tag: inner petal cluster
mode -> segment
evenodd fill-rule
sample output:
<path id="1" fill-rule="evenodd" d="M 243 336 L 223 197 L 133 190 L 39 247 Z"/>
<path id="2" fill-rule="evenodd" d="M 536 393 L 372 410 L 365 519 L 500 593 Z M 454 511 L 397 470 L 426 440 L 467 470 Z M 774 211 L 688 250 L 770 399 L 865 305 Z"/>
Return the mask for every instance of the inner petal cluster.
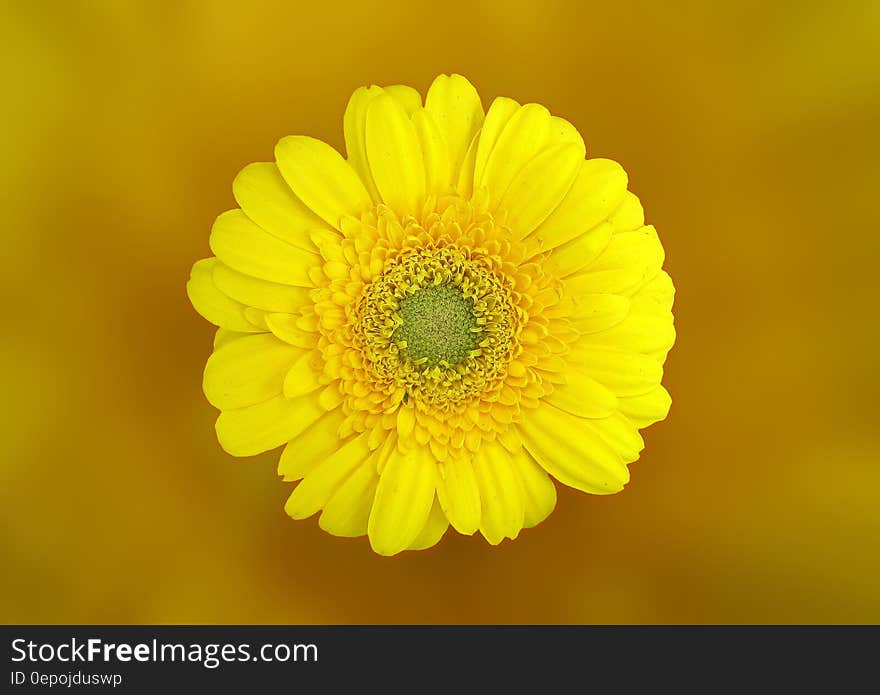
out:
<path id="1" fill-rule="evenodd" d="M 484 251 L 464 245 L 460 239 L 454 244 L 439 240 L 423 247 L 404 249 L 388 260 L 381 276 L 366 288 L 361 300 L 355 330 L 362 340 L 368 368 L 379 385 L 404 387 L 407 398 L 443 407 L 460 403 L 484 393 L 505 374 L 515 347 L 516 317 L 509 289 L 493 269 L 491 260 Z"/>
<path id="2" fill-rule="evenodd" d="M 322 248 L 325 260 L 315 306 L 321 336 L 318 346 L 324 362 L 324 376 L 338 393 L 347 420 L 341 432 L 374 431 L 377 444 L 389 430 L 430 448 L 438 460 L 476 450 L 481 440 L 503 434 L 519 418 L 523 407 L 531 407 L 559 381 L 568 337 L 574 337 L 563 316 L 547 316 L 560 300 L 559 282 L 542 272 L 543 254 L 512 239 L 501 214 L 492 214 L 474 202 L 453 198 L 436 201 L 418 216 L 400 217 L 382 204 L 359 219 L 346 221 L 341 251 L 335 246 Z M 564 339 L 549 336 L 551 329 Z"/>

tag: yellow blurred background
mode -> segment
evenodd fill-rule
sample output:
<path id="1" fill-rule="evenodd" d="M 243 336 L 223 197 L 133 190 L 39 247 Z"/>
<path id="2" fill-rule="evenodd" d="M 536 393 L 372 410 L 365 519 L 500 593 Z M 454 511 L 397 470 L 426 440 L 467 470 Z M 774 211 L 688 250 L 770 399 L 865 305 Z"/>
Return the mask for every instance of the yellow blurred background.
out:
<path id="1" fill-rule="evenodd" d="M 0 622 L 305 623 L 880 622 L 880 438 L 878 434 L 878 185 L 880 181 L 880 2 L 821 2 L 428 2 L 16 2 L 5 1 L 0 11 L 4 133 L 2 290 L 5 310 L 0 368 L 2 440 Z M 291 487 L 275 477 L 276 452 L 241 461 L 220 451 L 200 385 L 214 330 L 192 310 L 183 289 L 193 260 L 206 256 L 213 217 L 234 205 L 230 182 L 248 162 L 271 159 L 275 141 L 285 134 L 312 134 L 342 149 L 342 113 L 350 93 L 360 84 L 412 84 L 423 92 L 437 73 L 455 71 L 470 77 L 487 103 L 498 94 L 541 103 L 573 122 L 585 136 L 589 154 L 620 160 L 667 249 L 667 267 L 675 280 L 678 341 L 665 370 L 674 405 L 668 420 L 645 431 L 647 447 L 624 494 L 601 499 L 561 488 L 557 510 L 545 523 L 498 547 L 450 532 L 435 550 L 386 558 L 374 556 L 365 540 L 339 540 L 320 531 L 315 520 L 292 522 L 282 510 Z"/>

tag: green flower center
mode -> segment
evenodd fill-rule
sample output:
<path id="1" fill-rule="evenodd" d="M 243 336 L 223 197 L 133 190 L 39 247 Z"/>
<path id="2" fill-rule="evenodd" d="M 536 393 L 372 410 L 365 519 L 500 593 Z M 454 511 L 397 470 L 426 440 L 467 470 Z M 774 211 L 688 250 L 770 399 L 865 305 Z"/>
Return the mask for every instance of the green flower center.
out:
<path id="1" fill-rule="evenodd" d="M 480 330 L 473 312 L 473 299 L 464 297 L 458 289 L 450 285 L 440 285 L 417 290 L 400 302 L 398 314 L 402 323 L 394 332 L 392 339 L 399 344 L 404 340 L 406 345 L 401 347 L 402 354 L 425 369 L 444 364 L 451 366 L 463 361 L 471 351 L 478 347 Z"/>

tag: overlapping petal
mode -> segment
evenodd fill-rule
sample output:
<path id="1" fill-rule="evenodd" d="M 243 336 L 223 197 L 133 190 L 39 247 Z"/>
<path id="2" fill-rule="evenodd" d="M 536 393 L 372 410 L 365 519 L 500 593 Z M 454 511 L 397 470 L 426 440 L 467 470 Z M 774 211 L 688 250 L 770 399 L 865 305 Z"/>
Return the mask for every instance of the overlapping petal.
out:
<path id="1" fill-rule="evenodd" d="M 540 465 L 551 475 L 564 484 L 582 491 L 595 494 L 609 494 L 620 491 L 629 480 L 629 472 L 624 462 L 614 448 L 599 435 L 601 424 L 597 427 L 589 427 L 586 421 L 548 404 L 543 404 L 533 410 L 519 426 L 525 447 Z M 560 432 L 569 433 L 569 436 L 557 437 Z"/>
<path id="2" fill-rule="evenodd" d="M 308 472 L 289 497 L 284 510 L 295 519 L 307 518 L 325 507 L 332 497 L 354 471 L 365 462 L 370 454 L 366 435 L 360 435 L 340 444 L 327 458 L 319 462 L 312 470 Z"/>
<path id="3" fill-rule="evenodd" d="M 488 442 L 483 444 L 473 458 L 473 465 L 480 495 L 481 511 L 480 532 L 490 544 L 496 545 L 506 538 L 515 539 L 522 528 L 524 521 L 524 505 L 522 484 L 509 452 L 496 442 Z"/>
<path id="4" fill-rule="evenodd" d="M 302 357 L 303 351 L 281 341 L 271 334 L 261 333 L 234 341 L 213 352 L 206 365 L 203 381 L 204 394 L 210 403 L 222 411 L 250 406 L 270 399 L 281 393 L 285 375 L 298 358 Z"/>
<path id="5" fill-rule="evenodd" d="M 281 174 L 294 193 L 309 209 L 335 229 L 340 229 L 341 220 L 344 215 L 358 216 L 371 207 L 372 202 L 368 192 L 356 171 L 331 147 L 322 141 L 306 136 L 288 136 L 279 141 L 275 149 L 275 158 Z"/>
<path id="6" fill-rule="evenodd" d="M 219 441 L 224 450 L 234 456 L 250 456 L 274 449 L 290 441 L 309 427 L 326 412 L 313 398 L 306 396 L 291 400 L 281 394 L 266 401 L 247 407 L 222 411 L 216 423 L 216 430 Z"/>
<path id="7" fill-rule="evenodd" d="M 316 254 L 291 245 L 268 233 L 251 220 L 238 208 L 221 214 L 214 223 L 209 240 L 212 251 L 224 264 L 242 273 L 262 280 L 308 288 L 313 286 L 307 271 L 319 260 Z"/>
<path id="8" fill-rule="evenodd" d="M 233 181 L 233 194 L 242 211 L 254 222 L 268 232 L 292 245 L 307 251 L 315 251 L 310 241 L 310 232 L 316 228 L 327 228 L 326 224 L 295 195 L 283 178 L 275 162 L 260 162 L 250 164 L 243 168 Z"/>
<path id="9" fill-rule="evenodd" d="M 395 447 L 388 456 L 381 473 L 368 523 L 368 532 L 371 545 L 374 551 L 381 555 L 393 555 L 407 548 L 414 543 L 424 528 L 432 508 L 436 487 L 436 465 L 429 452 L 422 447 L 413 447 L 404 453 Z"/>
<path id="10" fill-rule="evenodd" d="M 458 532 L 470 536 L 480 527 L 481 515 L 481 505 L 480 490 L 473 465 L 468 458 L 458 457 L 445 462 L 441 468 L 437 483 L 437 492 L 440 505 L 449 521 Z"/>
<path id="11" fill-rule="evenodd" d="M 428 90 L 425 101 L 425 111 L 436 125 L 448 149 L 448 157 L 451 177 L 455 177 L 460 170 L 475 135 L 479 132 L 484 120 L 484 112 L 480 98 L 475 88 L 461 75 L 438 75 Z"/>
<path id="12" fill-rule="evenodd" d="M 366 116 L 366 153 L 370 170 L 383 201 L 400 216 L 420 210 L 426 196 L 426 183 L 425 168 L 419 136 L 415 126 L 404 108 L 399 101 L 388 94 L 380 94 L 368 104 Z"/>
<path id="13" fill-rule="evenodd" d="M 213 272 L 217 259 L 212 257 L 200 260 L 195 263 L 191 271 L 191 275 L 186 287 L 187 294 L 196 311 L 215 326 L 235 332 L 255 333 L 260 330 L 250 323 L 244 315 L 245 305 L 229 297 L 217 288 L 213 278 Z"/>

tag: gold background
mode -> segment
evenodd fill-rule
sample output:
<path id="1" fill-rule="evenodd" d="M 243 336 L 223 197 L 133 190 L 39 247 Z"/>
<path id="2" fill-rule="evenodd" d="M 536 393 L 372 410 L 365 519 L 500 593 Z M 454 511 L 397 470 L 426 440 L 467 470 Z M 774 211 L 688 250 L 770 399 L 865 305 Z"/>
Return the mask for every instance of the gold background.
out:
<path id="1" fill-rule="evenodd" d="M 4 2 L 0 21 L 4 92 L 3 240 L 2 441 L 0 619 L 4 622 L 408 623 L 413 622 L 880 622 L 880 477 L 878 429 L 878 163 L 880 159 L 880 4 L 873 2 L 585 3 L 575 2 L 310 3 L 162 2 Z M 667 248 L 667 267 L 675 280 L 678 341 L 666 366 L 673 405 L 669 420 L 646 431 L 647 447 L 625 492 L 606 499 L 561 489 L 557 510 L 545 523 L 498 547 L 450 533 L 435 550 L 384 559 L 372 554 L 365 540 L 335 540 L 310 521 L 292 522 L 281 509 L 291 486 L 275 478 L 276 453 L 239 461 L 220 451 L 200 385 L 214 330 L 191 309 L 183 288 L 193 261 L 208 254 L 208 234 L 215 215 L 232 206 L 231 180 L 246 162 L 271 159 L 275 140 L 286 134 L 311 134 L 342 148 L 341 113 L 358 84 L 408 83 L 424 91 L 437 72 L 467 74 L 487 103 L 498 94 L 542 103 L 580 128 L 591 154 L 620 160 Z"/>

